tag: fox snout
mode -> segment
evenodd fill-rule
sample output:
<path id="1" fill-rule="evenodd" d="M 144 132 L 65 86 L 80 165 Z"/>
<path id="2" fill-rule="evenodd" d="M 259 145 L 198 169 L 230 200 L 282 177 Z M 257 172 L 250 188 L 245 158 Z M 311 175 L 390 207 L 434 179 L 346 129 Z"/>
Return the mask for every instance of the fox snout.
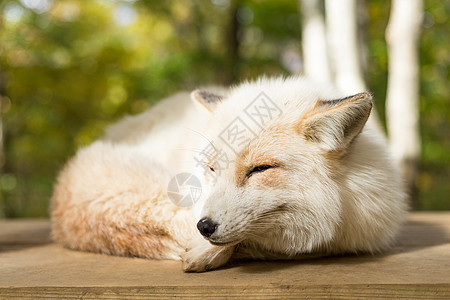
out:
<path id="1" fill-rule="evenodd" d="M 215 232 L 217 227 L 218 227 L 218 224 L 214 222 L 210 219 L 206 218 L 202 219 L 197 223 L 197 228 L 201 234 L 205 237 L 209 237 Z"/>

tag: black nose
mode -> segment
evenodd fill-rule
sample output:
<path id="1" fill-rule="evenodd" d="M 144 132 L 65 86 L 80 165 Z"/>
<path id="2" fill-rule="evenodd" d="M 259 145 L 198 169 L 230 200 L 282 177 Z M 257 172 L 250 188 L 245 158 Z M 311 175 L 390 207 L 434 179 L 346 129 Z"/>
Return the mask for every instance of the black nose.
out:
<path id="1" fill-rule="evenodd" d="M 203 236 L 208 237 L 212 235 L 215 231 L 217 226 L 218 225 L 211 220 L 209 219 L 202 219 L 197 223 L 197 227 L 200 232 Z"/>

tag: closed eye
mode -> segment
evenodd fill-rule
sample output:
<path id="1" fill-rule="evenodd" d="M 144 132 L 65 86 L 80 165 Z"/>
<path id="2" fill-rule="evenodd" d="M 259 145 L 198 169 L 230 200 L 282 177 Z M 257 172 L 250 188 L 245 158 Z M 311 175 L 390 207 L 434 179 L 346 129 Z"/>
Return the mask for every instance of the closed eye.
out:
<path id="1" fill-rule="evenodd" d="M 248 178 L 257 173 L 260 173 L 265 171 L 269 169 L 275 167 L 271 165 L 259 165 L 261 166 L 257 166 L 251 169 L 246 176 Z"/>
<path id="2" fill-rule="evenodd" d="M 205 165 L 211 172 L 215 172 L 215 168 L 210 164 L 209 163 L 205 163 Z"/>

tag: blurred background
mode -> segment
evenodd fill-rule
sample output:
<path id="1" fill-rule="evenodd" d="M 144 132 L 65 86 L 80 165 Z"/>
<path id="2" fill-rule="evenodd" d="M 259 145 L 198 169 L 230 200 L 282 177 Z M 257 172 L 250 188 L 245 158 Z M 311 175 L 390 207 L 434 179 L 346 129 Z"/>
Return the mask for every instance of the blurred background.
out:
<path id="1" fill-rule="evenodd" d="M 303 17 L 300 1 L 276 0 L 131 1 L 95 0 L 88 1 L 64 0 L 9 0 L 0 2 L 0 72 L 1 126 L 0 161 L 0 217 L 48 217 L 48 205 L 56 175 L 66 161 L 79 148 L 90 143 L 99 136 L 106 125 L 126 114 L 135 114 L 146 110 L 162 98 L 180 90 L 190 90 L 200 85 L 213 84 L 230 84 L 262 75 L 285 75 L 302 73 L 304 67 L 302 51 Z M 448 69 L 450 60 L 450 0 L 424 0 L 421 14 L 419 48 L 420 93 L 419 102 L 421 148 L 417 176 L 413 179 L 415 208 L 421 210 L 450 210 L 450 86 Z M 391 1 L 358 1 L 358 30 L 362 37 L 361 49 L 363 74 L 368 90 L 374 94 L 378 113 L 382 126 L 386 128 L 385 105 L 388 77 L 388 50 L 385 33 L 391 11 Z"/>

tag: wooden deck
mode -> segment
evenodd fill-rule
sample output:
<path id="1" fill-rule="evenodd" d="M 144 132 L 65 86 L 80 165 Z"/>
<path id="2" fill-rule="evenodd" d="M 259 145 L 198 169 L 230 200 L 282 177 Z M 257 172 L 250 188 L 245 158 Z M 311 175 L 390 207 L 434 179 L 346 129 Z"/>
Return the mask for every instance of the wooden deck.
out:
<path id="1" fill-rule="evenodd" d="M 450 212 L 440 213 L 412 213 L 408 223 L 400 235 L 396 246 L 385 255 L 333 257 L 292 262 L 258 262 L 244 263 L 206 273 L 188 274 L 182 272 L 180 261 L 157 261 L 133 258 L 119 257 L 72 251 L 55 244 L 49 239 L 49 220 L 0 220 L 0 298 L 60 298 L 71 299 L 108 298 L 131 299 L 180 297 L 187 298 L 278 298 L 282 297 L 297 298 L 358 298 L 389 297 L 450 299 Z"/>

